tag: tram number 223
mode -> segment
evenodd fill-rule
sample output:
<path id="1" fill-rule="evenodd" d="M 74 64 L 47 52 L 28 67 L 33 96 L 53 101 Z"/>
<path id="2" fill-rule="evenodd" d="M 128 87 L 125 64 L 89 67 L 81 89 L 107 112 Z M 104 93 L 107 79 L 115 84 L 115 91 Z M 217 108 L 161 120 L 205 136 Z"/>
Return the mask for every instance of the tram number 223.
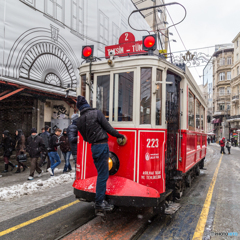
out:
<path id="1" fill-rule="evenodd" d="M 159 139 L 149 139 L 148 137 L 147 142 L 147 148 L 158 148 L 159 146 Z"/>

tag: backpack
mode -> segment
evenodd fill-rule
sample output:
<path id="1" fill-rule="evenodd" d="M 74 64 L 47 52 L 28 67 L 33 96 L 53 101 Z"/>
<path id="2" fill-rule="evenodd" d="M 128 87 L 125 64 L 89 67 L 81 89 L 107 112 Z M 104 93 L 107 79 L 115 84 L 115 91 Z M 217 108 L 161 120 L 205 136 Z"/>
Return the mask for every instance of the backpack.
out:
<path id="1" fill-rule="evenodd" d="M 49 148 L 49 144 L 50 136 L 49 137 L 46 133 L 42 133 L 40 136 L 43 140 L 43 142 L 45 146 L 45 148 Z"/>

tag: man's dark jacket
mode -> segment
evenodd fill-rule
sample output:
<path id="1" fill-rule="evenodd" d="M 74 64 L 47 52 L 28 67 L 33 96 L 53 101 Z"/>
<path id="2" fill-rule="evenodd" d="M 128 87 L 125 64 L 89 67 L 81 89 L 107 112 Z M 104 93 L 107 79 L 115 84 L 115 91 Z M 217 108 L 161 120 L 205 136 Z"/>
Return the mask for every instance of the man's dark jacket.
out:
<path id="1" fill-rule="evenodd" d="M 63 134 L 60 138 L 60 141 L 63 142 L 60 146 L 61 151 L 64 153 L 71 151 L 71 150 L 68 137 L 66 133 L 66 135 Z"/>
<path id="2" fill-rule="evenodd" d="M 119 138 L 123 137 L 122 136 L 122 135 L 118 133 L 118 131 L 113 128 L 112 127 L 106 119 L 102 112 L 99 110 L 90 108 L 86 108 L 81 111 L 81 115 L 77 120 L 77 125 L 78 129 L 82 136 L 84 140 L 85 141 L 92 144 L 95 143 L 107 142 L 108 140 L 108 133 L 113 136 Z"/>
<path id="3" fill-rule="evenodd" d="M 10 157 L 12 155 L 13 147 L 14 149 L 13 142 L 9 136 L 7 136 L 3 138 L 1 145 L 3 147 L 4 153 L 4 157 Z"/>
<path id="4" fill-rule="evenodd" d="M 42 137 L 44 144 L 46 149 L 49 148 L 50 133 L 48 131 L 44 131 L 46 132 L 40 134 L 40 137 Z"/>
<path id="5" fill-rule="evenodd" d="M 76 125 L 75 124 L 75 119 L 71 125 L 70 124 L 67 130 L 67 134 L 68 136 L 71 149 L 72 155 L 77 155 L 77 149 L 78 133 L 78 129 Z"/>
<path id="6" fill-rule="evenodd" d="M 33 136 L 35 137 L 29 136 L 31 137 L 28 137 L 27 141 L 27 145 L 26 149 L 29 154 L 31 158 L 36 158 L 40 157 L 40 153 L 42 152 L 44 148 L 44 144 L 43 141 L 41 137 L 37 135 Z"/>
<path id="7" fill-rule="evenodd" d="M 50 137 L 49 144 L 49 148 L 48 152 L 57 152 L 57 147 L 63 142 L 59 142 L 58 139 L 58 138 L 56 134 L 51 134 Z"/>

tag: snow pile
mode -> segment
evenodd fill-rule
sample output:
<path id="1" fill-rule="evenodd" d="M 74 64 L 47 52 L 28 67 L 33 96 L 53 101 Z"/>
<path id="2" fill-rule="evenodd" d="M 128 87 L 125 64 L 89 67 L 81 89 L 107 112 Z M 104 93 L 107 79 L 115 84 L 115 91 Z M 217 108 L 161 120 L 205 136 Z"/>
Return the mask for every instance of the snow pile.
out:
<path id="1" fill-rule="evenodd" d="M 32 194 L 36 192 L 42 191 L 48 188 L 51 188 L 58 185 L 69 182 L 73 181 L 75 178 L 75 173 L 74 171 L 69 173 L 58 176 L 51 177 L 47 180 L 44 181 L 40 180 L 32 182 L 26 182 L 22 184 L 12 185 L 14 186 L 8 187 L 0 188 L 0 200 L 3 201 L 7 201 L 16 198 L 18 198 L 24 195 L 28 195 Z"/>

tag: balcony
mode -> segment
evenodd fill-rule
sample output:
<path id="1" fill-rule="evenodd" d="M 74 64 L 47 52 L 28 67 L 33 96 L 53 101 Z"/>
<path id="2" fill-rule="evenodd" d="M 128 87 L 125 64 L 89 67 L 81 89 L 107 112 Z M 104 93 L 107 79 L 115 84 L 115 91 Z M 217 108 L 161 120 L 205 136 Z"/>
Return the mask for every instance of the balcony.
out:
<path id="1" fill-rule="evenodd" d="M 234 115 L 232 116 L 228 116 L 227 118 L 227 122 L 236 122 L 240 121 L 240 115 Z"/>
<path id="2" fill-rule="evenodd" d="M 235 102 L 239 101 L 239 94 L 236 94 L 232 96 L 232 102 Z"/>
<path id="3" fill-rule="evenodd" d="M 227 118 L 227 115 L 230 115 L 230 110 L 217 110 L 217 111 L 213 113 L 213 117 L 220 116 L 226 116 Z"/>
<path id="4" fill-rule="evenodd" d="M 217 101 L 224 100 L 230 100 L 230 93 L 226 93 L 224 94 L 218 94 L 217 97 Z"/>

